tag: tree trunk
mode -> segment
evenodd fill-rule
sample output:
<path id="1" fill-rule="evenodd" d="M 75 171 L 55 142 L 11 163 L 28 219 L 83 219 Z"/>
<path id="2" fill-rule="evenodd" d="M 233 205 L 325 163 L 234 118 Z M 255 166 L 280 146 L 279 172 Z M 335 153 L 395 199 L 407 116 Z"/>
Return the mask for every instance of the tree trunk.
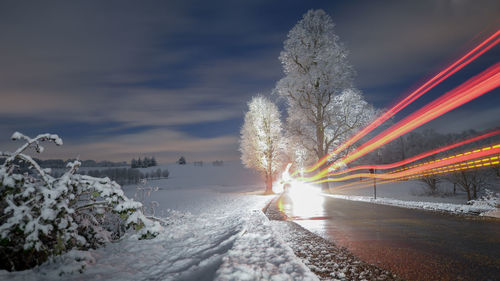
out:
<path id="1" fill-rule="evenodd" d="M 473 191 L 473 199 L 477 199 L 477 188 L 475 184 L 472 185 Z"/>
<path id="2" fill-rule="evenodd" d="M 322 183 L 321 182 L 321 186 L 322 192 L 329 193 L 330 193 L 329 184 L 329 183 L 330 182 L 326 181 Z M 320 170 L 326 169 L 329 166 L 326 163 L 322 165 L 321 164 Z M 323 178 L 326 179 L 327 179 L 327 177 Z"/>
<path id="3" fill-rule="evenodd" d="M 470 201 L 471 200 L 470 187 L 467 186 L 466 190 L 467 194 L 467 200 Z"/>
<path id="4" fill-rule="evenodd" d="M 265 193 L 267 194 L 271 194 L 273 193 L 272 186 L 272 175 L 270 175 L 266 173 L 266 186 Z"/>

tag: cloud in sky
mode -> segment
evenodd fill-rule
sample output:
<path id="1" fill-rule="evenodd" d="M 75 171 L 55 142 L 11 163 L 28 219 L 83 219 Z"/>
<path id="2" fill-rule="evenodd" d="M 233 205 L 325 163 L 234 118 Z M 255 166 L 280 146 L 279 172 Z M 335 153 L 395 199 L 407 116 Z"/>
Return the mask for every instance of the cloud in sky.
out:
<path id="1" fill-rule="evenodd" d="M 404 82 L 419 80 L 423 77 L 437 71 L 453 59 L 457 58 L 474 45 L 481 36 L 489 35 L 500 27 L 498 17 L 500 10 L 500 2 L 491 0 L 482 1 L 452 0 L 435 1 L 431 0 L 422 1 L 356 1 L 356 4 L 346 5 L 340 9 L 333 8 L 328 11 L 332 14 L 337 25 L 337 31 L 351 52 L 351 61 L 355 66 L 358 73 L 357 82 L 361 88 L 375 90 L 379 87 L 386 87 Z"/>
<path id="2" fill-rule="evenodd" d="M 479 5 L 473 1 L 428 1 L 347 2 L 343 1 L 279 1 L 270 3 L 266 1 L 162 1 L 158 2 L 100 1 L 0 2 L 0 32 L 2 39 L 0 46 L 0 149 L 13 148 L 8 139 L 15 129 L 33 135 L 48 131 L 59 134 L 66 142 L 62 149 L 51 148 L 45 156 L 73 157 L 79 153 L 83 159 L 129 160 L 143 153 L 153 155 L 162 162 L 175 161 L 179 153 L 201 160 L 238 158 L 238 137 L 247 101 L 257 93 L 269 93 L 283 73 L 277 58 L 287 33 L 309 8 L 323 8 L 332 15 L 341 39 L 351 51 L 351 60 L 358 72 L 357 82 L 369 100 L 380 106 L 385 104 L 406 89 L 411 81 L 431 72 L 458 53 L 478 33 L 488 28 L 500 12 L 500 3 L 486 0 Z"/>

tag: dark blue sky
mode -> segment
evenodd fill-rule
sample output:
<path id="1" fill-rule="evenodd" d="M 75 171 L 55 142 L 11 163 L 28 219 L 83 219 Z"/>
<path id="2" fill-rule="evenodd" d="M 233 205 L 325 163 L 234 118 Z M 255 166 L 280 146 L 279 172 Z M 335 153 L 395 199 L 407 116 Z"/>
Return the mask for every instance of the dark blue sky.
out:
<path id="1" fill-rule="evenodd" d="M 369 102 L 380 108 L 387 107 L 431 75 L 458 57 L 480 40 L 499 28 L 500 5 L 499 1 L 428 1 L 50 1 L 1 1 L 0 8 L 0 150 L 11 150 L 17 147 L 8 140 L 15 130 L 32 136 L 46 132 L 59 134 L 66 144 L 60 148 L 49 146 L 44 156 L 66 158 L 78 156 L 82 159 L 129 160 L 136 156 L 154 155 L 162 162 L 175 161 L 181 154 L 192 160 L 237 159 L 239 131 L 248 100 L 257 93 L 269 94 L 283 74 L 278 57 L 287 34 L 307 10 L 321 8 L 331 15 L 336 25 L 336 32 L 350 52 L 350 60 L 357 72 L 356 86 L 361 89 Z M 497 90 L 427 125 L 443 131 L 458 131 L 471 128 L 483 129 L 498 126 L 500 122 L 500 96 Z M 410 108 L 408 112 L 438 96 L 494 63 L 500 61 L 500 49 L 496 47 Z"/>

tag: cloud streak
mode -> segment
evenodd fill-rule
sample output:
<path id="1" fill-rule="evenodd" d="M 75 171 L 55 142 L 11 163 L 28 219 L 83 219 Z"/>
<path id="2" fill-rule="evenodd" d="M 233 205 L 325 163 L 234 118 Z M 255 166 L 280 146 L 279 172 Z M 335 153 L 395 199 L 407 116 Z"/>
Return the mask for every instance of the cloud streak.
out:
<path id="1" fill-rule="evenodd" d="M 352 3 L 343 1 L 315 1 L 308 3 L 255 1 L 237 2 L 224 0 L 216 3 L 200 1 L 158 2 L 110 1 L 103 2 L 75 1 L 30 2 L 28 6 L 14 1 L 0 3 L 0 32 L 2 36 L 0 47 L 0 146 L 10 148 L 14 145 L 7 141 L 14 130 L 33 134 L 46 132 L 57 133 L 66 141 L 65 147 L 50 149 L 46 157 L 72 157 L 79 153 L 83 159 L 127 160 L 142 153 L 150 153 L 165 161 L 173 161 L 181 152 L 192 158 L 237 159 L 239 128 L 248 100 L 257 93 L 269 93 L 283 74 L 277 57 L 288 32 L 309 8 L 323 8 L 332 15 L 341 39 L 351 51 L 351 60 L 359 75 L 357 82 L 372 102 L 383 105 L 400 93 L 402 81 L 417 79 L 436 68 L 436 61 L 444 61 L 493 20 L 500 12 L 498 2 L 486 0 L 480 5 L 471 1 L 385 1 L 384 5 L 370 1 Z M 216 134 L 205 133 L 210 124 L 229 127 Z"/>

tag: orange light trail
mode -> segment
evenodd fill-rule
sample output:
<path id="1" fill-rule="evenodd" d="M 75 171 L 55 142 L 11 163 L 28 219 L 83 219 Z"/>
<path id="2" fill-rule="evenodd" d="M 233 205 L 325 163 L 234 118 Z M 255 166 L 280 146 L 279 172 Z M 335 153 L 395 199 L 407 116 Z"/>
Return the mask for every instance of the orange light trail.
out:
<path id="1" fill-rule="evenodd" d="M 389 164 L 377 165 L 362 165 L 336 172 L 331 172 L 326 175 L 328 176 L 336 176 L 358 170 L 367 169 L 375 169 L 380 170 L 391 169 L 399 167 L 422 159 L 445 151 L 468 144 L 477 141 L 494 136 L 500 134 L 500 129 L 494 131 L 462 141 L 454 144 L 442 147 L 426 152 L 420 154 L 404 160 Z M 408 167 L 405 169 L 412 168 L 413 167 Z"/>
<path id="2" fill-rule="evenodd" d="M 425 176 L 429 176 L 457 171 L 472 169 L 491 166 L 500 164 L 500 161 L 498 161 L 498 155 L 493 157 L 485 158 L 467 162 L 463 162 L 458 164 L 453 164 L 446 166 L 429 170 L 419 174 L 408 177 L 410 178 L 416 178 Z"/>
<path id="3" fill-rule="evenodd" d="M 496 45 L 500 42 L 500 30 L 499 30 L 471 50 L 458 60 L 437 74 L 403 99 L 370 124 L 361 130 L 341 145 L 331 152 L 325 155 L 312 166 L 306 169 L 304 172 L 312 172 L 328 161 L 331 157 L 343 151 L 348 147 L 363 137 L 390 118 L 437 85 L 461 69 L 481 55 Z M 299 171 L 294 171 L 291 176 L 295 176 Z"/>
<path id="4" fill-rule="evenodd" d="M 425 171 L 421 173 L 407 177 L 407 179 L 413 179 L 440 174 L 447 173 L 472 169 L 491 166 L 500 165 L 500 156 L 495 156 L 478 160 L 453 164 L 439 168 L 433 169 L 429 171 Z M 338 186 L 332 187 L 331 190 L 348 189 L 359 189 L 373 186 L 373 182 L 369 178 L 365 178 L 359 182 L 353 182 Z M 382 180 L 376 183 L 380 185 L 393 182 L 403 179 L 401 178 L 397 178 L 399 179 Z M 314 183 L 326 182 L 326 180 L 322 180 Z M 373 178 L 373 174 L 370 174 L 372 178 Z"/>
<path id="5" fill-rule="evenodd" d="M 355 151 L 349 154 L 342 159 L 331 164 L 312 177 L 304 179 L 310 181 L 318 180 L 326 175 L 329 169 L 334 169 L 339 168 L 341 164 L 347 164 L 361 157 L 400 136 L 440 116 L 480 96 L 500 86 L 500 64 L 499 62 L 481 73 L 473 77 L 454 89 L 446 93 L 387 129 L 361 146 Z"/>
<path id="6" fill-rule="evenodd" d="M 366 178 L 374 178 L 388 180 L 407 178 L 414 176 L 418 177 L 418 175 L 434 169 L 437 171 L 441 168 L 444 172 L 449 172 L 455 170 L 459 170 L 483 167 L 483 166 L 496 165 L 500 163 L 498 156 L 488 157 L 492 155 L 500 154 L 500 144 L 495 145 L 443 158 L 406 170 L 394 173 L 375 174 L 367 173 L 359 173 L 337 178 L 329 178 L 313 182 L 318 183 L 333 181 L 343 181 L 361 177 Z"/>

